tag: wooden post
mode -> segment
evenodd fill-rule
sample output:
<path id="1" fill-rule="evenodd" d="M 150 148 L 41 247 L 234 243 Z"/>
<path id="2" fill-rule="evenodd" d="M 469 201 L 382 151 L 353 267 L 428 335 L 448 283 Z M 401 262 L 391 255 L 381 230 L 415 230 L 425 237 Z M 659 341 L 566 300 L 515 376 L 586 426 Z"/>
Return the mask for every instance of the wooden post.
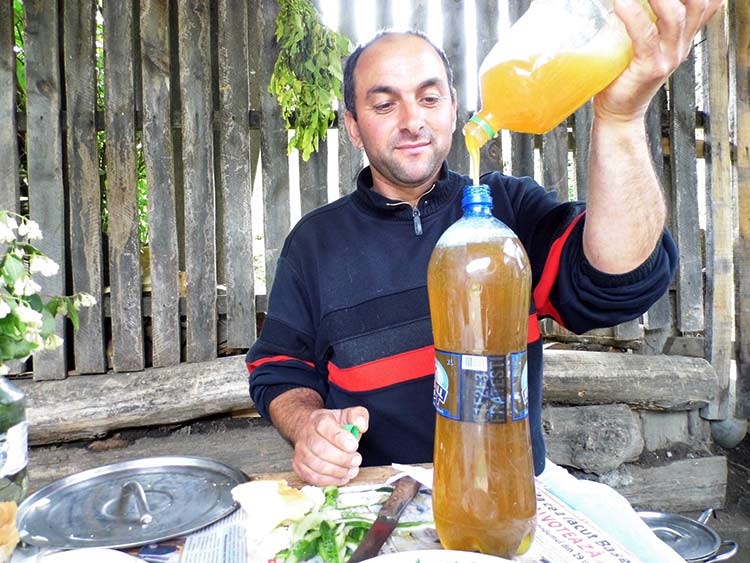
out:
<path id="1" fill-rule="evenodd" d="M 695 66 L 693 53 L 677 69 L 669 80 L 671 109 L 669 121 L 671 188 L 672 199 L 671 204 L 673 231 L 679 254 L 679 261 L 676 279 L 676 329 L 682 333 L 702 331 L 704 327 L 703 302 L 703 265 L 698 212 L 695 130 Z"/>
<path id="2" fill-rule="evenodd" d="M 354 190 L 356 186 L 356 178 L 363 165 L 363 152 L 355 147 L 351 142 L 346 128 L 344 115 L 346 110 L 343 99 L 339 104 L 338 115 L 339 194 L 344 195 Z M 356 45 L 356 36 L 354 21 L 355 0 L 339 0 L 339 31 L 348 37 L 352 43 Z"/>
<path id="3" fill-rule="evenodd" d="M 376 4 L 376 29 L 379 30 L 391 28 L 393 24 L 393 12 L 391 0 L 379 0 Z"/>
<path id="4" fill-rule="evenodd" d="M 208 0 L 186 0 L 179 2 L 180 74 L 180 87 L 182 95 L 182 152 L 185 192 L 185 248 L 187 341 L 186 358 L 188 362 L 207 361 L 217 356 L 216 262 L 216 237 L 213 130 L 213 110 L 211 80 L 210 30 L 210 4 Z"/>
<path id="5" fill-rule="evenodd" d="M 737 346 L 737 390 L 735 416 L 746 419 L 750 417 L 750 5 L 747 1 L 739 0 L 730 3 L 734 8 L 736 59 L 735 74 L 737 88 L 736 92 L 737 118 L 735 127 L 737 152 L 736 172 L 737 184 L 737 215 L 739 223 L 739 236 L 735 248 L 735 323 Z"/>
<path id="6" fill-rule="evenodd" d="M 443 48 L 452 66 L 454 75 L 454 83 L 457 93 L 457 113 L 456 128 L 453 136 L 451 149 L 447 159 L 449 167 L 453 170 L 462 174 L 469 174 L 469 157 L 466 148 L 462 129 L 468 120 L 465 81 L 466 73 L 466 45 L 464 39 L 464 4 L 462 0 L 442 0 L 443 28 Z"/>
<path id="7" fill-rule="evenodd" d="M 221 110 L 220 133 L 220 169 L 223 194 L 223 234 L 225 254 L 224 266 L 227 301 L 226 321 L 227 325 L 226 346 L 230 348 L 247 348 L 256 338 L 252 235 L 251 196 L 252 191 L 251 176 L 249 124 L 249 89 L 247 33 L 248 19 L 245 0 L 220 0 L 219 5 L 219 46 L 219 86 Z"/>
<path id="8" fill-rule="evenodd" d="M 410 24 L 411 28 L 419 31 L 426 32 L 428 12 L 428 0 L 412 0 L 412 10 L 410 20 Z"/>
<path id="9" fill-rule="evenodd" d="M 589 160 L 589 151 L 591 136 L 591 130 L 593 119 L 593 109 L 592 102 L 590 101 L 576 111 L 573 117 L 574 149 L 574 153 L 576 177 L 575 179 L 576 199 L 580 201 L 586 201 L 588 196 Z"/>
<path id="10" fill-rule="evenodd" d="M 27 121 L 27 144 L 30 217 L 38 223 L 45 238 L 36 242 L 39 249 L 61 267 L 56 276 L 37 280 L 46 294 L 65 294 L 66 265 L 65 260 L 65 199 L 63 181 L 60 77 L 59 72 L 58 5 L 56 0 L 33 0 L 24 2 L 26 23 Z M 65 344 L 56 350 L 34 353 L 34 379 L 61 379 L 66 377 Z M 56 322 L 56 333 L 63 338 L 63 320 L 59 317 Z"/>
<path id="11" fill-rule="evenodd" d="M 542 136 L 541 154 L 542 158 L 542 184 L 548 189 L 557 191 L 557 200 L 564 202 L 569 200 L 567 162 L 568 153 L 567 120 Z"/>
<path id="12" fill-rule="evenodd" d="M 732 240 L 733 222 L 731 172 L 728 114 L 728 47 L 725 32 L 725 8 L 721 7 L 707 25 L 706 56 L 708 71 L 705 75 L 708 86 L 708 113 L 706 130 L 708 171 L 706 199 L 707 203 L 706 270 L 708 283 L 706 310 L 706 358 L 713 366 L 717 374 L 719 392 L 716 400 L 702 410 L 702 415 L 709 420 L 724 419 L 728 416 L 728 395 L 730 364 L 732 354 L 731 341 L 732 325 L 731 321 L 733 285 L 733 247 Z"/>
<path id="13" fill-rule="evenodd" d="M 0 209 L 18 212 L 20 208 L 20 189 L 18 143 L 16 133 L 17 129 L 16 116 L 16 70 L 14 46 L 15 45 L 13 0 L 0 0 L 0 178 L 4 179 L 0 185 Z"/>
<path id="14" fill-rule="evenodd" d="M 115 371 L 135 371 L 143 369 L 145 365 L 141 302 L 142 286 L 140 262 L 139 219 L 137 200 L 133 62 L 133 15 L 131 2 L 105 2 L 104 7 L 105 28 L 104 32 L 105 60 L 107 190 L 107 201 L 109 216 L 109 248 L 113 353 L 112 362 Z"/>
<path id="15" fill-rule="evenodd" d="M 140 18 L 143 85 L 143 148 L 147 174 L 148 190 L 149 250 L 151 289 L 152 365 L 159 368 L 180 363 L 179 291 L 180 287 L 179 272 L 174 160 L 171 117 L 172 109 L 170 98 L 171 80 L 171 58 L 169 46 L 169 20 L 168 5 L 160 0 L 142 0 Z"/>
<path id="16" fill-rule="evenodd" d="M 267 293 L 271 290 L 277 262 L 283 243 L 290 228 L 289 195 L 289 171 L 287 153 L 287 133 L 278 103 L 275 98 L 264 89 L 261 93 L 261 152 L 263 179 L 264 239 L 265 245 L 266 281 Z M 276 17 L 279 11 L 278 3 L 273 0 L 258 0 L 257 32 L 261 42 L 261 64 L 257 77 L 263 89 L 268 85 L 278 53 L 278 46 L 275 40 Z"/>
<path id="17" fill-rule="evenodd" d="M 477 63 L 478 67 L 498 40 L 499 7 L 497 1 L 488 3 L 477 3 L 476 23 L 477 29 L 476 33 L 477 41 Z M 491 170 L 503 171 L 503 154 L 501 137 L 499 133 L 495 138 L 483 146 L 480 152 L 480 161 L 485 164 L 480 166 L 480 172 Z M 477 109 L 479 109 L 481 103 L 479 87 L 478 86 Z M 477 80 L 479 80 L 477 67 Z"/>
<path id="18" fill-rule="evenodd" d="M 78 374 L 99 373 L 107 370 L 104 329 L 103 257 L 101 223 L 101 201 L 97 136 L 95 128 L 96 94 L 95 18 L 96 4 L 94 0 L 66 3 L 64 15 L 64 44 L 67 117 L 66 137 L 70 234 L 71 277 L 75 294 L 82 291 L 92 294 L 97 301 L 94 307 L 80 309 L 79 329 L 75 334 L 75 369 Z"/>
<path id="19" fill-rule="evenodd" d="M 534 176 L 534 136 L 529 134 L 512 132 L 511 135 L 511 168 L 513 176 Z M 508 4 L 509 10 L 509 15 L 511 24 L 518 20 L 523 13 L 527 10 L 531 0 L 509 0 Z"/>

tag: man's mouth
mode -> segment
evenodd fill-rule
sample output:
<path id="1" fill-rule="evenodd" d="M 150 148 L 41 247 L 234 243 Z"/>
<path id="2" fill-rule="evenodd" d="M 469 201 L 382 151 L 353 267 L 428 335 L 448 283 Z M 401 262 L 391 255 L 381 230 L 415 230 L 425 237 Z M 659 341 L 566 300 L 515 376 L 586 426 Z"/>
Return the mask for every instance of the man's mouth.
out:
<path id="1" fill-rule="evenodd" d="M 396 150 L 409 151 L 415 151 L 420 149 L 429 145 L 431 143 L 428 141 L 420 141 L 416 142 L 403 143 L 396 146 Z"/>

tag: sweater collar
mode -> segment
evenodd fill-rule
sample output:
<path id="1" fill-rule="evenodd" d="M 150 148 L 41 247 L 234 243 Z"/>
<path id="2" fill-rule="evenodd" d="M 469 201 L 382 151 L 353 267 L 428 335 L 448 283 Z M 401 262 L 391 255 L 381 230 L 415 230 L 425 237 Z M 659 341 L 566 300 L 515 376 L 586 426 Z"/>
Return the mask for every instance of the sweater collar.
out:
<path id="1" fill-rule="evenodd" d="M 372 172 L 369 165 L 358 174 L 356 190 L 350 196 L 357 207 L 368 213 L 380 216 L 403 219 L 411 219 L 413 215 L 413 207 L 407 203 L 385 197 L 371 189 L 373 185 Z M 441 165 L 440 175 L 433 188 L 427 192 L 420 199 L 417 205 L 422 218 L 437 211 L 460 196 L 462 187 L 467 183 L 467 179 L 449 170 L 446 162 Z"/>

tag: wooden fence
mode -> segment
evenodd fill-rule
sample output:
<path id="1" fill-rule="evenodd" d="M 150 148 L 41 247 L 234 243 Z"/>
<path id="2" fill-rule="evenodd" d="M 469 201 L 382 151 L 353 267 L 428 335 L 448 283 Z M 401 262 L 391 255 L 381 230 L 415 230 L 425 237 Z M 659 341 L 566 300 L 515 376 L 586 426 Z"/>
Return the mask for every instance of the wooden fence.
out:
<path id="1" fill-rule="evenodd" d="M 0 0 L 0 207 L 28 213 L 43 229 L 42 249 L 62 266 L 62 276 L 43 282 L 47 292 L 91 292 L 99 304 L 82 312 L 79 332 L 58 323 L 65 347 L 33 358 L 34 379 L 60 379 L 71 373 L 124 372 L 207 360 L 246 349 L 256 337 L 256 319 L 265 297 L 256 277 L 271 287 L 276 259 L 294 218 L 351 189 L 363 157 L 351 147 L 341 124 L 307 163 L 287 155 L 287 134 L 276 102 L 266 91 L 277 52 L 274 36 L 278 5 L 272 0 L 174 0 L 104 1 L 102 9 L 95 0 L 24 0 L 22 16 L 13 17 L 13 0 Z M 680 249 L 680 267 L 672 290 L 640 320 L 597 334 L 608 342 L 638 342 L 642 352 L 705 355 L 718 372 L 723 393 L 703 413 L 708 419 L 726 418 L 730 360 L 737 359 L 740 392 L 737 414 L 750 418 L 750 30 L 750 9 L 746 1 L 729 0 L 723 12 L 712 20 L 688 61 L 680 67 L 648 113 L 653 158 L 668 197 L 671 227 Z M 355 42 L 364 7 L 373 9 L 376 27 L 392 26 L 396 4 L 410 27 L 426 30 L 441 16 L 443 46 L 453 63 L 461 111 L 449 163 L 460 172 L 469 169 L 460 128 L 469 116 L 466 80 L 499 37 L 499 22 L 516 20 L 528 5 L 528 0 L 510 0 L 491 3 L 453 0 L 405 2 L 338 0 L 339 29 Z M 483 168 L 533 176 L 563 197 L 586 198 L 587 148 L 591 111 L 588 105 L 555 130 L 540 136 L 507 133 L 484 149 Z M 25 107 L 18 111 L 14 25 L 24 28 Z M 148 249 L 139 242 L 138 167 L 141 161 L 146 169 Z M 476 53 L 467 53 L 470 34 L 459 24 L 472 11 Z M 104 106 L 97 106 L 97 82 L 103 78 Z M 262 203 L 254 206 L 252 194 L 256 184 L 262 191 Z M 102 228 L 104 178 L 108 227 Z M 97 52 L 105 52 L 102 68 L 97 68 Z M 102 156 L 98 134 L 106 139 Z M 564 338 L 553 326 L 546 331 Z M 338 187 L 327 187 L 338 176 Z"/>

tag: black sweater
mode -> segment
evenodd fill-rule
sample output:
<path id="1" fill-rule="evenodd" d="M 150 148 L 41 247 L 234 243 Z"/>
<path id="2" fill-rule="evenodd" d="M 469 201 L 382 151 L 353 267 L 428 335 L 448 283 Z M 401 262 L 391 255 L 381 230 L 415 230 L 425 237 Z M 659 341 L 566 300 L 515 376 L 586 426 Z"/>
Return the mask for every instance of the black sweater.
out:
<path id="1" fill-rule="evenodd" d="M 435 359 L 425 278 L 430 255 L 440 235 L 462 215 L 461 189 L 472 180 L 448 170 L 444 164 L 438 184 L 413 208 L 408 204 L 387 199 L 372 190 L 372 176 L 368 167 L 359 174 L 356 191 L 303 216 L 288 236 L 279 259 L 263 330 L 247 355 L 251 396 L 262 416 L 268 418 L 268 405 L 278 395 L 297 386 L 315 389 L 323 398 L 328 409 L 365 405 L 370 411 L 369 431 L 362 436 L 359 449 L 365 465 L 432 461 L 435 417 L 432 401 Z M 650 257 L 638 268 L 623 275 L 609 275 L 596 270 L 584 256 L 582 242 L 584 207 L 582 203 L 561 203 L 530 178 L 514 178 L 494 172 L 481 178 L 492 190 L 495 215 L 519 236 L 531 261 L 533 295 L 529 325 L 528 368 L 529 417 L 536 474 L 544 469 L 545 450 L 541 425 L 542 387 L 542 348 L 537 319 L 550 316 L 577 334 L 598 327 L 612 326 L 640 316 L 667 290 L 677 263 L 677 250 L 667 231 Z"/>

